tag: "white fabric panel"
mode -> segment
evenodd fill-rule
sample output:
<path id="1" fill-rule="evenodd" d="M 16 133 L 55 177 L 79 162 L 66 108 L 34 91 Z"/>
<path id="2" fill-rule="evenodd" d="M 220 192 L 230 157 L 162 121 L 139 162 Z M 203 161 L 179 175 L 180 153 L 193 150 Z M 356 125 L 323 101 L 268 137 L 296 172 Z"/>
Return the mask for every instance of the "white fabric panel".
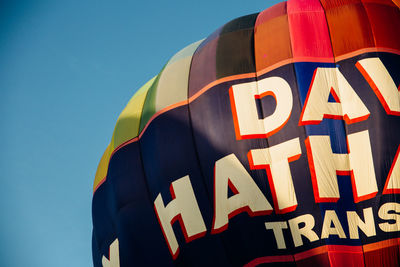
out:
<path id="1" fill-rule="evenodd" d="M 182 101 L 187 100 L 188 96 L 188 84 L 190 68 L 192 58 L 193 54 L 198 46 L 201 42 L 201 40 L 183 49 L 174 56 L 168 63 L 161 74 L 158 84 L 156 97 L 155 104 L 156 112 L 161 110 L 169 106 Z"/>

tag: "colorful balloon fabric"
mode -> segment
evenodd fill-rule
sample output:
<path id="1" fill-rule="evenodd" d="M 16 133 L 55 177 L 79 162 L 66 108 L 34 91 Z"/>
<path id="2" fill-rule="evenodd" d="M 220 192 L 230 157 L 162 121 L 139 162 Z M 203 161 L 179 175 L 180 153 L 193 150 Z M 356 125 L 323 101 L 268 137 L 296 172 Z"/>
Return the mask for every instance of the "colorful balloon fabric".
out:
<path id="1" fill-rule="evenodd" d="M 206 39 L 188 46 L 172 57 L 159 74 L 137 91 L 120 115 L 110 143 L 101 159 L 95 178 L 93 200 L 93 266 L 255 266 L 259 265 L 304 266 L 400 266 L 400 17 L 399 0 L 288 0 L 258 13 L 235 19 L 217 30 Z"/>

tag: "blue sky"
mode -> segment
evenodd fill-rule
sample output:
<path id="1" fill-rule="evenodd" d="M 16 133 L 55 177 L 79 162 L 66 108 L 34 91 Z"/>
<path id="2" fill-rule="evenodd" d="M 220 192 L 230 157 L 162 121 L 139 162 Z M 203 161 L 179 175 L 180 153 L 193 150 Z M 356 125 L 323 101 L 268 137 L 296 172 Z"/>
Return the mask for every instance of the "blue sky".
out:
<path id="1" fill-rule="evenodd" d="M 111 137 L 114 125 L 120 112 L 137 89 L 158 72 L 171 56 L 187 45 L 206 37 L 226 22 L 237 17 L 261 11 L 279 1 L 238 1 L 234 0 L 204 1 L 91 1 L 1 0 L 0 6 L 0 137 L 3 141 L 0 156 L 1 179 L 0 194 L 0 266 L 92 266 L 91 251 L 91 208 L 92 186 L 97 164 Z"/>

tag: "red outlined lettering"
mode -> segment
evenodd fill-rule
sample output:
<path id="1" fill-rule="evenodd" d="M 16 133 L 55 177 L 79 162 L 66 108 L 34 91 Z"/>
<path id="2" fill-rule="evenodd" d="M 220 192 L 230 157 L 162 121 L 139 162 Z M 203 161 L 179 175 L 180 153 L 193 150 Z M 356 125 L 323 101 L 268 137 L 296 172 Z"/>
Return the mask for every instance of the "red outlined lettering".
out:
<path id="1" fill-rule="evenodd" d="M 306 98 L 300 115 L 299 126 L 310 125 L 316 125 L 322 122 L 323 119 L 327 119 L 344 120 L 348 125 L 368 119 L 370 114 L 351 86 L 337 68 L 323 68 L 317 67 L 314 71 L 308 90 Z M 326 109 L 338 104 L 342 107 L 340 112 L 345 114 L 331 114 L 326 112 L 333 112 L 331 111 L 321 109 L 321 114 L 314 114 L 309 111 L 307 113 L 307 119 L 305 119 L 305 112 L 309 105 L 317 105 L 313 102 L 310 103 L 310 97 L 313 90 L 327 90 L 325 84 L 321 85 L 319 84 L 321 79 L 322 78 L 318 78 L 318 82 L 316 86 L 317 74 L 318 77 L 322 75 L 329 76 L 335 76 L 338 83 L 336 89 L 328 84 L 330 87 L 328 97 L 330 93 L 336 101 L 335 103 L 330 103 L 327 98 L 322 101 L 326 101 L 325 105 L 330 105 L 325 107 Z M 336 90 L 339 90 L 340 83 L 342 86 L 343 93 L 351 99 L 353 99 L 351 103 L 348 103 L 346 98 L 340 99 Z M 359 109 L 353 109 L 348 107 L 356 105 Z M 313 96 L 313 99 L 321 97 L 319 94 Z M 354 118 L 350 120 L 349 114 L 352 114 Z M 335 71 L 335 73 L 330 73 L 331 71 Z M 340 113 L 337 109 L 336 113 Z M 322 86 L 321 89 L 318 85 Z M 321 118 L 317 117 L 321 115 Z"/>
<path id="2" fill-rule="evenodd" d="M 216 193 L 217 186 L 216 181 L 217 183 L 216 169 L 217 171 L 217 162 L 214 167 L 214 213 L 212 225 L 211 234 L 217 234 L 222 232 L 228 229 L 229 221 L 231 219 L 237 215 L 241 213 L 245 212 L 251 217 L 269 215 L 271 214 L 273 210 L 264 196 L 260 190 L 259 193 L 254 193 L 253 197 L 261 197 L 265 199 L 264 208 L 263 210 L 253 211 L 250 204 L 231 210 L 228 214 L 228 219 L 226 223 L 220 226 L 216 227 L 216 219 L 218 215 L 217 200 L 217 191 Z M 240 190 L 234 184 L 228 176 L 226 186 L 229 187 L 234 195 L 241 194 Z M 254 188 L 259 189 L 255 183 L 249 175 L 249 178 L 253 184 Z M 227 201 L 234 196 L 226 199 Z M 230 157 L 230 155 L 224 158 Z M 243 168 L 245 171 L 244 167 Z"/>
<path id="3" fill-rule="evenodd" d="M 384 96 L 383 96 L 381 91 L 376 84 L 365 68 L 364 68 L 360 62 L 359 60 L 355 65 L 372 89 L 383 107 L 387 114 L 390 115 L 400 116 L 400 111 L 395 111 L 390 108 Z M 400 91 L 400 84 L 397 90 Z"/>
<path id="4" fill-rule="evenodd" d="M 248 159 L 250 167 L 250 169 L 254 170 L 259 169 L 265 169 L 272 196 L 276 214 L 283 214 L 291 212 L 295 210 L 297 210 L 296 209 L 298 205 L 297 204 L 283 209 L 279 209 L 277 195 L 271 171 L 270 164 L 265 164 L 255 165 L 252 156 L 251 152 L 250 150 L 247 154 Z M 288 162 L 291 162 L 296 160 L 300 158 L 301 154 L 301 153 L 294 156 L 288 158 Z"/>
<path id="5" fill-rule="evenodd" d="M 400 160 L 399 156 L 400 152 L 400 145 L 399 145 L 396 153 L 392 164 L 386 180 L 382 194 L 400 194 L 400 188 L 388 188 L 389 182 L 392 179 L 396 179 L 395 176 L 392 176 L 393 174 L 394 169 L 396 168 L 400 169 L 400 166 L 397 166 L 400 164 Z M 399 179 L 399 177 L 396 178 Z"/>
<path id="6" fill-rule="evenodd" d="M 189 175 L 176 180 L 170 184 L 170 191 L 172 199 L 165 207 L 160 193 L 154 201 L 154 209 L 159 223 L 168 247 L 173 259 L 176 259 L 179 253 L 179 245 L 172 226 L 178 220 L 186 243 L 190 242 L 205 235 L 207 231 L 190 182 Z M 179 188 L 179 197 L 175 191 Z M 168 217 L 172 215 L 171 213 L 176 214 L 171 218 Z M 191 234 L 187 233 L 189 228 Z M 173 246 L 170 245 L 172 241 Z"/>
<path id="7" fill-rule="evenodd" d="M 310 172 L 313 190 L 315 201 L 316 203 L 329 202 L 336 202 L 338 201 L 340 197 L 334 197 L 330 198 L 322 197 L 319 196 L 319 189 L 317 181 L 316 174 L 313 157 L 309 138 L 308 136 L 305 140 L 306 149 L 307 153 L 308 161 Z"/>

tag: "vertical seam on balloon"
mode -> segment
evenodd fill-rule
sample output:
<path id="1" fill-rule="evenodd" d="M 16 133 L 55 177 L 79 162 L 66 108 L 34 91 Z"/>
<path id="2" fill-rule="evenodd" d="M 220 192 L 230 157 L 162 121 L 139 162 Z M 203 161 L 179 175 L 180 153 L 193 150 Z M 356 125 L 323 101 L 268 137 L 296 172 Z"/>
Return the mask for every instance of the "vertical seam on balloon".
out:
<path id="1" fill-rule="evenodd" d="M 193 129 L 193 126 L 191 112 L 189 100 L 189 84 L 192 62 L 194 57 L 194 53 L 191 60 L 190 67 L 189 65 L 188 83 L 187 90 L 188 88 L 187 102 L 188 116 L 188 120 L 190 132 L 191 134 L 194 151 L 198 167 L 199 167 L 199 171 L 203 179 L 202 180 L 204 188 L 207 194 L 208 201 L 211 206 L 211 210 L 213 208 L 212 204 L 212 200 L 211 200 L 209 191 L 205 182 L 205 177 L 199 157 L 198 152 L 196 141 Z"/>
<path id="2" fill-rule="evenodd" d="M 297 82 L 298 80 L 295 66 L 295 62 L 293 62 L 292 65 L 293 72 L 295 84 L 295 88 L 297 88 L 293 90 L 297 90 L 298 97 L 297 97 L 300 110 L 300 114 L 302 110 L 302 105 L 300 97 L 301 96 L 300 93 L 299 87 Z M 290 47 L 292 55 L 292 59 L 294 60 L 294 54 L 292 42 L 291 29 L 289 21 L 289 15 L 287 11 L 287 3 L 286 5 L 286 10 L 288 23 L 288 27 L 290 43 Z M 308 138 L 307 137 L 306 128 L 307 127 L 303 126 L 302 127 L 304 135 L 304 139 Z M 297 260 L 295 254 L 292 253 L 291 255 L 293 258 L 293 260 L 296 264 Z M 292 113 L 293 115 L 293 111 L 292 109 Z M 298 128 L 297 124 L 296 122 L 296 125 Z M 293 183 L 294 185 L 294 180 Z"/>
<path id="3" fill-rule="evenodd" d="M 333 60 L 333 64 L 334 63 L 336 62 L 335 58 L 336 58 L 335 52 L 333 46 L 332 40 L 332 36 L 329 23 L 327 17 L 326 13 L 326 9 L 325 8 L 321 2 L 321 0 L 318 0 L 318 2 L 319 2 L 324 14 L 326 24 L 329 36 L 329 39 L 331 46 L 330 45 L 331 49 L 334 62 Z"/>
<path id="4" fill-rule="evenodd" d="M 373 28 L 371 24 L 371 19 L 365 6 L 363 0 L 360 0 L 362 6 L 365 13 L 366 13 L 372 36 L 373 36 L 374 45 L 375 49 L 377 47 L 377 43 L 375 34 Z M 363 257 L 364 262 L 366 262 L 366 256 L 364 252 L 364 244 L 363 239 L 359 239 L 359 241 L 361 244 L 362 255 Z M 350 152 L 349 143 L 347 138 L 347 143 L 349 154 Z M 349 163 L 350 169 L 351 171 L 351 166 Z M 354 188 L 352 188 L 352 190 L 357 190 Z M 353 180 L 352 178 L 352 184 L 353 182 L 354 178 Z M 350 157 L 348 157 L 349 159 L 350 162 Z M 354 67 L 357 69 L 355 65 Z M 365 217 L 364 215 L 364 219 L 365 221 Z M 373 161 L 372 164 L 374 164 Z M 354 192 L 353 193 L 354 195 Z"/>
<path id="5" fill-rule="evenodd" d="M 374 43 L 374 48 L 376 48 L 377 44 L 373 28 L 371 24 L 371 20 L 369 15 L 365 7 L 363 0 L 359 1 L 361 2 L 363 9 L 367 16 L 370 29 L 371 33 L 373 37 Z M 351 180 L 352 185 L 353 195 L 356 194 L 356 190 L 355 185 L 353 187 L 354 179 L 353 177 L 354 173 L 351 168 L 352 168 L 351 164 L 350 163 L 350 157 L 348 157 L 350 170 L 351 174 L 352 174 L 350 178 Z M 359 239 L 359 243 L 361 244 L 362 256 L 365 263 L 366 261 L 366 256 L 364 252 L 364 244 L 363 240 L 365 239 Z M 348 131 L 347 124 L 345 124 L 346 134 L 346 141 L 347 149 L 350 156 L 350 149 L 348 139 Z M 358 206 L 355 205 L 356 198 L 355 200 L 354 198 L 354 206 L 359 210 Z M 355 65 L 354 67 L 356 69 L 357 69 Z M 364 219 L 365 221 L 365 217 L 364 215 Z"/>
<path id="6" fill-rule="evenodd" d="M 257 74 L 256 55 L 255 42 L 256 44 L 255 37 L 255 31 L 256 27 L 255 26 L 258 18 L 261 13 L 260 11 L 257 16 L 255 20 L 253 28 L 252 41 L 252 48 L 254 57 L 253 58 L 253 63 L 255 71 L 255 76 L 257 95 L 261 95 L 259 93 L 258 85 L 259 77 Z M 264 112 L 261 104 L 260 106 L 260 110 L 262 118 L 264 118 Z M 267 147 L 269 147 L 268 138 L 264 138 L 267 144 Z M 263 123 L 264 133 L 265 131 L 265 127 Z M 260 100 L 260 105 L 261 103 L 261 98 Z M 254 100 L 255 102 L 255 99 Z"/>
<path id="7" fill-rule="evenodd" d="M 295 66 L 295 62 L 292 63 L 294 77 L 295 79 L 295 86 L 297 91 L 298 97 L 297 97 L 299 105 L 300 110 L 300 114 L 302 114 L 303 104 L 302 106 L 300 90 L 297 82 L 298 80 Z M 292 39 L 290 34 L 292 29 L 291 29 L 289 21 L 289 13 L 288 15 L 289 35 L 291 48 L 292 52 L 292 55 L 294 55 L 294 53 L 292 43 Z M 304 134 L 305 139 L 306 139 L 308 135 L 307 134 L 306 127 L 304 126 L 302 127 Z"/>
<path id="8" fill-rule="evenodd" d="M 155 108 L 155 104 L 159 80 L 166 66 L 167 65 L 164 65 L 160 72 L 157 75 L 154 81 L 149 88 L 146 94 L 146 95 L 142 108 L 142 112 L 140 118 L 138 135 L 140 135 L 145 128 L 148 123 L 156 112 Z M 145 110 L 145 106 L 146 108 L 147 106 L 151 107 L 150 110 L 149 115 L 144 114 Z M 143 125 L 142 123 L 143 115 L 147 115 L 146 121 L 143 121 Z M 154 103 L 147 103 L 151 101 Z M 155 99 L 151 99 L 152 96 Z M 152 94 L 153 92 L 154 96 L 150 94 Z"/>
<path id="9" fill-rule="evenodd" d="M 195 137 L 193 127 L 191 111 L 190 104 L 193 101 L 190 101 L 190 80 L 192 64 L 196 53 L 201 45 L 202 44 L 200 44 L 193 53 L 189 67 L 188 77 L 187 94 L 187 99 L 188 119 L 189 127 L 192 139 L 195 157 L 196 159 L 200 174 L 202 178 L 202 183 L 207 196 L 209 207 L 212 211 L 214 208 L 214 201 L 213 197 L 211 197 L 205 181 L 205 176 L 200 160 Z M 222 239 L 220 236 L 218 237 L 221 243 L 221 247 L 227 260 L 229 261 L 229 256 L 228 258 L 227 250 Z M 200 89 L 198 92 L 202 91 Z M 195 93 L 192 97 L 196 95 Z M 212 224 L 211 227 L 212 229 Z"/>
<path id="10" fill-rule="evenodd" d="M 371 27 L 372 22 L 371 24 L 371 19 L 369 14 L 366 8 L 363 0 L 360 0 L 360 1 L 365 13 L 366 13 L 368 20 L 368 21 L 370 25 L 371 31 L 373 38 L 374 42 L 374 46 L 377 47 L 377 43 L 374 31 L 372 25 Z"/>
<path id="11" fill-rule="evenodd" d="M 148 184 L 144 166 L 142 153 L 141 144 L 139 136 L 141 132 L 141 122 L 145 104 L 150 90 L 156 81 L 157 77 L 153 82 L 151 86 L 150 85 L 146 93 L 145 100 L 143 101 L 142 110 L 139 117 L 139 129 L 137 138 L 131 139 L 137 141 L 140 158 L 141 167 L 143 172 L 143 177 L 146 187 L 148 199 L 149 199 L 150 203 L 152 203 L 152 201 L 150 197 L 150 192 Z M 111 158 L 117 150 L 114 150 L 110 156 L 110 160 L 111 162 Z M 123 146 L 119 147 L 120 148 Z M 107 172 L 108 174 L 108 169 Z"/>
<path id="12" fill-rule="evenodd" d="M 258 82 L 261 75 L 259 76 L 257 73 L 257 68 L 256 61 L 257 63 L 256 56 L 257 56 L 255 47 L 256 43 L 256 38 L 255 40 L 256 31 L 255 33 L 256 27 L 255 27 L 258 17 L 259 16 L 257 16 L 253 30 L 253 42 L 254 58 L 255 74 L 256 87 L 258 95 L 259 95 Z M 272 197 L 272 191 L 271 186 L 269 183 L 269 181 L 267 172 L 266 170 L 264 174 L 266 177 L 267 182 L 268 184 L 267 186 L 269 189 Z M 268 138 L 266 137 L 262 139 L 264 139 L 268 148 L 270 147 Z M 264 119 L 264 112 L 261 104 L 261 114 Z M 251 162 L 248 162 L 249 166 L 249 169 L 252 170 L 251 166 Z M 264 129 L 264 133 L 265 132 L 265 128 L 264 124 L 262 124 Z M 265 196 L 267 192 L 263 192 L 263 193 Z M 273 207 L 273 210 L 277 208 L 278 207 Z M 261 14 L 261 13 L 262 12 L 258 13 Z"/>
<path id="13" fill-rule="evenodd" d="M 199 45 L 194 52 L 191 58 L 191 61 L 189 67 L 188 75 L 187 94 L 187 101 L 186 99 L 187 104 L 188 114 L 188 120 L 190 131 L 192 138 L 194 150 L 196 156 L 197 164 L 199 167 L 200 173 L 203 179 L 203 185 L 207 194 L 208 199 L 210 204 L 212 209 L 212 202 L 210 198 L 210 194 L 209 193 L 205 182 L 205 178 L 199 158 L 197 147 L 194 134 L 192 120 L 190 105 L 189 99 L 190 89 L 189 91 L 190 85 L 190 77 L 192 65 L 194 58 L 194 56 L 198 50 L 201 45 L 200 43 Z"/>
<path id="14" fill-rule="evenodd" d="M 134 139 L 137 143 L 138 148 L 140 157 L 140 163 L 143 174 L 143 176 L 142 178 L 144 182 L 146 188 L 147 194 L 147 198 L 151 205 L 151 207 L 154 207 L 154 202 L 151 197 L 151 192 L 148 183 L 148 179 L 144 165 L 143 157 L 142 148 L 141 142 L 139 136 L 141 133 L 141 122 L 144 108 L 146 100 L 148 96 L 148 94 L 152 86 L 156 81 L 155 79 L 153 83 L 150 87 L 149 87 L 146 93 L 145 99 L 143 102 L 142 111 L 139 118 L 139 128 L 138 135 L 136 138 L 132 139 L 132 142 L 135 142 L 133 141 Z M 113 153 L 110 157 L 110 161 L 113 155 Z"/>
<path id="15" fill-rule="evenodd" d="M 142 117 L 144 109 L 144 108 L 146 101 L 147 98 L 150 90 L 153 85 L 156 81 L 157 77 L 156 79 L 154 79 L 153 83 L 147 88 L 149 89 L 147 89 L 145 94 L 146 94 L 143 101 L 143 105 L 142 105 L 140 114 L 138 120 L 139 118 L 138 125 L 138 131 L 137 136 L 138 138 L 141 133 L 142 129 L 141 130 Z M 111 155 L 110 158 L 111 160 Z"/>
<path id="16" fill-rule="evenodd" d="M 295 66 L 295 62 L 293 62 L 292 65 L 293 72 L 295 84 L 294 87 L 296 88 L 292 90 L 297 90 L 297 94 L 298 96 L 297 98 L 300 110 L 300 115 L 302 112 L 303 106 L 301 102 L 301 97 L 300 90 L 298 84 L 298 80 Z M 288 26 L 290 42 L 290 46 L 293 57 L 294 59 L 294 53 L 293 48 L 292 37 L 290 33 L 291 33 L 292 29 L 290 26 L 289 19 L 289 14 L 287 11 L 288 22 Z M 304 140 L 308 137 L 305 125 L 301 126 L 304 136 Z M 298 125 L 295 126 L 299 127 Z M 292 113 L 293 115 L 293 110 Z"/>
<path id="17" fill-rule="evenodd" d="M 257 57 L 255 45 L 256 45 L 255 34 L 256 36 L 256 25 L 255 27 L 258 18 L 262 12 L 260 12 L 257 17 L 255 21 L 255 24 L 253 28 L 253 47 L 252 45 L 254 56 L 254 62 L 253 62 L 255 69 L 255 77 L 256 85 L 257 95 L 260 95 L 259 92 L 258 84 L 259 78 L 261 75 L 259 76 L 257 72 L 257 64 L 256 55 Z M 261 106 L 260 110 L 262 118 L 264 118 L 264 111 L 262 107 L 262 105 L 259 106 Z M 265 141 L 268 148 L 269 146 L 268 138 L 266 137 L 262 139 L 266 140 Z M 264 129 L 264 133 L 265 132 L 265 128 L 264 124 L 262 124 Z M 250 167 L 250 163 L 249 166 L 250 170 L 251 169 Z M 260 103 L 261 105 L 261 101 L 260 99 Z M 265 191 L 264 194 L 266 193 Z M 254 100 L 255 102 L 255 99 Z"/>
<path id="18" fill-rule="evenodd" d="M 335 65 L 335 55 L 332 42 L 332 36 L 327 17 L 325 8 L 321 2 L 321 0 L 317 0 L 317 1 L 322 9 L 325 21 L 328 34 L 328 36 L 330 44 L 330 49 L 332 53 L 333 62 Z M 325 214 L 323 214 L 324 209 L 321 207 L 321 203 L 317 203 L 320 213 L 321 218 L 323 218 Z M 329 255 L 329 250 L 327 240 L 325 240 L 326 247 L 327 249 L 326 253 L 330 264 L 332 264 Z M 312 136 L 308 133 L 307 126 L 304 125 L 304 129 L 306 134 L 306 140 L 308 140 L 309 136 Z M 304 106 L 302 104 L 301 109 L 301 115 L 303 112 Z M 310 93 L 311 87 L 311 85 L 308 89 L 308 94 Z M 315 197 L 314 187 L 313 183 L 313 187 L 314 197 Z M 318 67 L 317 67 L 314 72 L 314 76 L 316 71 Z M 300 89 L 299 91 L 299 97 L 300 95 Z M 311 170 L 310 168 L 310 172 L 311 174 Z M 297 80 L 297 75 L 296 78 Z"/>
<path id="19" fill-rule="evenodd" d="M 337 67 L 337 62 L 334 48 L 333 47 L 331 30 L 326 13 L 326 9 L 325 8 L 321 2 L 321 0 L 317 0 L 320 2 L 321 6 L 324 11 L 326 23 L 329 35 L 329 39 L 331 44 L 332 53 L 334 60 L 334 64 L 336 65 L 335 69 L 336 68 L 340 71 L 338 65 Z M 349 145 L 347 141 L 348 139 L 348 135 L 349 131 L 346 123 L 343 119 L 342 122 L 345 131 L 346 141 L 347 151 L 349 151 Z M 350 168 L 351 170 L 350 157 L 347 157 L 347 160 Z M 358 207 L 353 203 L 354 208 L 358 211 Z M 338 80 L 337 73 L 335 73 L 335 77 L 336 81 Z M 361 247 L 363 246 L 361 239 L 360 241 Z M 342 106 L 341 104 L 342 114 L 343 112 Z M 352 191 L 356 189 L 352 187 Z M 364 253 L 363 256 L 363 260 L 365 260 L 364 257 Z M 328 251 L 328 256 L 329 254 L 329 249 Z M 353 196 L 353 200 L 355 201 L 354 198 Z M 354 191 L 353 194 L 354 196 Z M 330 258 L 329 259 L 331 262 Z"/>
<path id="20" fill-rule="evenodd" d="M 369 25 L 371 30 L 372 38 L 374 38 L 374 44 L 376 48 L 376 40 L 374 30 L 371 25 L 371 19 L 366 8 L 365 7 L 363 0 L 361 0 L 361 4 L 367 16 Z M 364 244 L 363 239 L 359 239 L 361 244 L 362 257 L 365 263 L 366 261 L 364 250 Z M 350 153 L 349 141 L 346 135 L 347 143 L 346 141 L 347 147 L 347 149 L 350 155 Z M 350 160 L 350 156 L 349 155 L 348 160 L 349 158 L 349 163 L 351 174 L 355 173 L 351 170 Z M 352 186 L 354 180 L 352 176 L 351 178 Z M 356 190 L 355 185 L 353 189 L 352 187 L 352 190 Z M 355 193 L 356 192 L 353 192 L 353 196 Z M 373 160 L 372 163 L 373 164 L 374 164 Z M 365 217 L 364 215 L 364 219 L 365 221 Z M 355 66 L 354 66 L 355 68 L 357 67 Z M 371 148 L 372 150 L 372 147 Z M 355 202 L 355 199 L 354 200 Z"/>

